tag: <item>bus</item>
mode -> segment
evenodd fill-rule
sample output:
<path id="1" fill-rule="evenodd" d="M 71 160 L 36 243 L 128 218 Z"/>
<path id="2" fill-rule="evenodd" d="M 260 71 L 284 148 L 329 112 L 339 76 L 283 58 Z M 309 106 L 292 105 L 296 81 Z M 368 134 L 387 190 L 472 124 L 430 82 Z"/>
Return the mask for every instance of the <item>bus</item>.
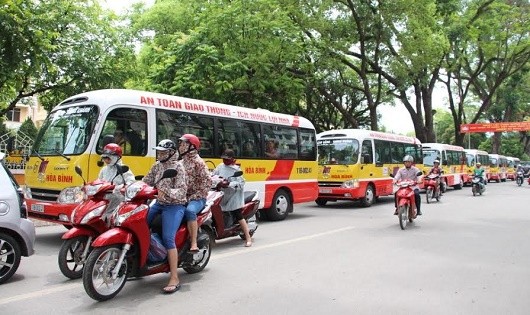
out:
<path id="1" fill-rule="evenodd" d="M 424 173 L 427 174 L 434 164 L 433 165 L 434 160 L 439 160 L 444 175 L 442 175 L 444 187 L 450 186 L 456 189 L 462 189 L 464 182 L 468 181 L 468 178 L 466 162 L 466 154 L 463 147 L 453 145 L 438 143 L 422 143 Z"/>
<path id="2" fill-rule="evenodd" d="M 342 129 L 322 132 L 317 135 L 319 172 L 318 173 L 318 198 L 315 202 L 320 206 L 325 206 L 328 201 L 349 200 L 359 200 L 363 206 L 368 207 L 372 205 L 378 197 L 392 195 L 394 191 L 391 175 L 395 174 L 403 165 L 403 159 L 405 155 L 412 155 L 417 167 L 422 169 L 422 162 L 421 143 L 417 138 L 387 133 L 357 129 Z"/>
<path id="3" fill-rule="evenodd" d="M 143 91 L 116 89 L 89 91 L 73 96 L 63 101 L 50 112 L 37 136 L 25 171 L 28 212 L 30 216 L 36 219 L 68 225 L 71 212 L 74 206 L 66 194 L 69 187 L 83 185 L 83 180 L 73 172 L 76 165 L 82 168 L 85 180 L 96 179 L 102 167 L 101 155 L 106 139 L 112 138 L 115 131 L 123 133 L 130 145 L 124 154 L 123 161 L 137 177 L 143 177 L 155 162 L 155 147 L 161 139 L 171 139 L 175 141 L 183 134 L 190 133 L 199 137 L 201 141 L 200 154 L 211 170 L 221 162 L 220 155 L 227 147 L 235 151 L 237 162 L 244 173 L 246 190 L 259 190 L 261 217 L 271 220 L 282 220 L 292 211 L 294 203 L 314 201 L 318 195 L 316 148 L 316 133 L 313 124 L 303 117 L 277 113 L 262 109 L 253 109 Z M 271 143 L 277 155 L 267 155 L 266 148 L 272 146 L 265 143 Z"/>
<path id="4" fill-rule="evenodd" d="M 510 157 L 508 156 L 506 157 L 507 161 L 507 179 L 514 181 L 516 178 L 517 167 L 521 164 L 520 159 L 515 157 Z"/>
<path id="5" fill-rule="evenodd" d="M 471 185 L 471 176 L 475 167 L 476 162 L 480 162 L 482 168 L 484 168 L 486 175 L 486 179 L 489 178 L 489 155 L 486 151 L 475 149 L 464 149 L 466 154 L 467 166 L 467 171 L 468 175 L 467 180 L 463 183 L 466 185 Z"/>
<path id="6" fill-rule="evenodd" d="M 507 177 L 507 169 L 508 161 L 506 157 L 502 155 L 496 154 L 489 154 L 489 176 L 488 181 L 505 182 Z"/>

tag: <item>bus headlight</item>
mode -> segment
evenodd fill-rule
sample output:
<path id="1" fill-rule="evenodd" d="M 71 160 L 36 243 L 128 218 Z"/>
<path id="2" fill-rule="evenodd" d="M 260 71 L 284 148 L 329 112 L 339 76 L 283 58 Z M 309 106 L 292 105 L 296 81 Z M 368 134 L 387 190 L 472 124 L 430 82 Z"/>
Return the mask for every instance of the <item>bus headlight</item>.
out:
<path id="1" fill-rule="evenodd" d="M 24 193 L 24 198 L 27 199 L 32 199 L 32 197 L 31 188 L 30 188 L 27 186 L 23 186 L 22 189 L 23 195 Z"/>
<path id="2" fill-rule="evenodd" d="M 84 200 L 85 196 L 84 192 L 82 191 L 81 187 L 69 187 L 62 190 L 59 195 L 58 200 L 59 203 L 79 203 Z"/>
<path id="3" fill-rule="evenodd" d="M 342 183 L 341 187 L 344 188 L 358 188 L 359 186 L 359 181 L 355 179 L 356 180 L 349 180 Z"/>

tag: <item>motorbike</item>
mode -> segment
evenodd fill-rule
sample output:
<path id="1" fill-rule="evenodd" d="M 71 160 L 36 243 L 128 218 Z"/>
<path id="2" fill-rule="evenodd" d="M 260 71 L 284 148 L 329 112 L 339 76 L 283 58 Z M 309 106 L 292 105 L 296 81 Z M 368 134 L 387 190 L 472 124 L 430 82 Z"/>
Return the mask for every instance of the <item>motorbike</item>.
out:
<path id="1" fill-rule="evenodd" d="M 516 182 L 518 186 L 521 186 L 523 183 L 524 179 L 524 175 L 523 171 L 518 170 L 516 174 Z"/>
<path id="2" fill-rule="evenodd" d="M 129 277 L 140 277 L 171 271 L 167 259 L 154 262 L 148 260 L 151 241 L 151 231 L 147 221 L 147 215 L 150 203 L 156 199 L 157 189 L 140 181 L 127 186 L 125 193 L 125 200 L 116 212 L 111 221 L 113 228 L 98 236 L 92 244 L 93 248 L 88 258 L 83 271 L 83 283 L 85 290 L 90 297 L 98 301 L 109 300 L 118 294 L 124 286 Z M 207 202 L 205 207 L 197 216 L 197 222 L 199 227 L 197 239 L 199 252 L 189 252 L 190 246 L 189 234 L 185 221 L 177 231 L 175 237 L 178 253 L 179 268 L 183 268 L 186 272 L 191 274 L 201 272 L 207 265 L 211 256 L 212 215 L 210 210 L 212 206 L 218 206 L 221 200 L 222 193 L 218 193 L 216 198 Z M 177 173 L 175 169 L 167 169 L 161 179 L 175 177 Z M 152 229 L 157 232 L 161 228 L 153 222 Z"/>
<path id="3" fill-rule="evenodd" d="M 395 195 L 399 222 L 401 229 L 404 230 L 406 229 L 408 223 L 412 223 L 417 216 L 415 197 L 414 191 L 413 187 L 418 183 L 412 180 L 404 180 L 396 183 L 398 189 Z M 421 176 L 423 172 L 419 172 L 415 175 Z"/>
<path id="4" fill-rule="evenodd" d="M 472 181 L 472 190 L 473 196 L 476 196 L 477 194 L 482 195 L 485 190 L 485 184 L 481 181 L 481 177 L 479 176 L 473 176 Z"/>
<path id="5" fill-rule="evenodd" d="M 235 217 L 229 212 L 223 212 L 220 207 L 213 207 L 211 208 L 213 219 L 213 231 L 217 240 L 239 235 L 243 240 L 245 237 L 240 225 Z M 247 222 L 250 236 L 253 236 L 258 227 L 256 216 L 260 202 L 257 191 L 244 191 L 244 205 L 241 211 L 243 217 Z M 212 190 L 209 194 L 207 200 L 216 196 L 216 194 L 220 192 L 220 187 L 219 185 L 222 181 L 241 176 L 244 173 L 241 171 L 236 171 L 233 176 L 225 179 L 218 176 L 212 176 Z"/>
<path id="6" fill-rule="evenodd" d="M 434 197 L 437 201 L 440 201 L 441 195 L 441 188 L 438 182 L 439 177 L 440 179 L 440 174 L 431 174 L 427 176 L 426 176 L 424 180 L 424 184 L 426 197 L 426 203 L 430 203 Z"/>
<path id="7" fill-rule="evenodd" d="M 72 228 L 61 236 L 64 241 L 59 251 L 58 258 L 58 263 L 60 271 L 67 277 L 71 279 L 77 279 L 82 277 L 83 267 L 90 252 L 92 242 L 96 237 L 109 229 L 109 218 L 112 212 L 116 210 L 121 200 L 113 194 L 115 187 L 113 183 L 114 178 L 109 182 L 98 179 L 88 183 L 83 179 L 83 185 L 81 190 L 71 190 L 74 192 L 83 195 L 83 201 L 73 209 L 70 220 L 72 224 Z M 118 165 L 118 171 L 115 177 L 121 175 L 129 170 L 128 166 L 124 165 Z M 83 178 L 82 172 L 80 168 L 76 165 L 75 169 L 76 173 Z"/>

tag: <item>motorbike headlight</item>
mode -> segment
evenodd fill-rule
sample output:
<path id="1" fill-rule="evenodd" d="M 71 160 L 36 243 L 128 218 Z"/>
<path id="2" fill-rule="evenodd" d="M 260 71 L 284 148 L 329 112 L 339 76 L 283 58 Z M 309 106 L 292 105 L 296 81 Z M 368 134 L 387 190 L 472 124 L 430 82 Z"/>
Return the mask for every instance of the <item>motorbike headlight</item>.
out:
<path id="1" fill-rule="evenodd" d="M 104 211 L 105 211 L 106 207 L 106 205 L 103 205 L 91 211 L 84 216 L 80 223 L 83 224 L 85 224 L 93 218 L 99 216 L 101 216 Z"/>
<path id="2" fill-rule="evenodd" d="M 121 214 L 120 215 L 118 211 L 115 212 L 115 215 L 113 221 L 114 226 L 121 226 L 121 224 L 131 216 L 137 213 L 148 209 L 148 206 L 144 204 L 141 205 L 133 210 L 126 213 Z"/>
<path id="3" fill-rule="evenodd" d="M 96 184 L 94 185 L 86 185 L 85 187 L 85 191 L 87 196 L 92 196 L 96 194 L 103 185 L 104 184 Z"/>
<path id="4" fill-rule="evenodd" d="M 359 186 L 359 181 L 357 180 L 350 180 L 343 182 L 341 186 L 343 188 L 358 188 Z"/>
<path id="5" fill-rule="evenodd" d="M 130 200 L 136 196 L 136 195 L 141 189 L 143 185 L 144 184 L 140 182 L 136 182 L 128 186 L 127 187 L 125 191 L 125 200 L 129 201 Z"/>
<path id="6" fill-rule="evenodd" d="M 58 200 L 59 203 L 78 203 L 82 201 L 85 197 L 85 195 L 81 188 L 82 187 L 69 187 L 62 190 L 59 195 Z"/>

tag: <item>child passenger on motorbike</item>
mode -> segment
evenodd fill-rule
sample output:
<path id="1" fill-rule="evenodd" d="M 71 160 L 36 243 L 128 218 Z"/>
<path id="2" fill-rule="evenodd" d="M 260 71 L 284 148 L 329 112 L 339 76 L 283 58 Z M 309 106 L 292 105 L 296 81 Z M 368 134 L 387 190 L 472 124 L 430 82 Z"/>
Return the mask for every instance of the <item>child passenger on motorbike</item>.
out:
<path id="1" fill-rule="evenodd" d="M 200 141 L 198 137 L 192 134 L 184 134 L 179 140 L 179 158 L 186 172 L 188 184 L 187 191 L 187 204 L 184 219 L 187 223 L 188 229 L 190 233 L 190 242 L 191 240 L 190 252 L 198 252 L 197 237 L 198 232 L 197 215 L 205 206 L 207 196 L 212 184 L 212 181 L 206 164 L 203 159 L 199 156 L 198 152 L 200 148 Z"/>
<path id="2" fill-rule="evenodd" d="M 417 174 L 421 171 L 412 165 L 414 158 L 410 155 L 406 155 L 403 159 L 404 167 L 398 170 L 398 171 L 394 177 L 393 183 L 397 183 L 399 181 L 407 180 L 411 180 L 417 183 L 417 184 L 421 183 L 421 178 Z M 417 210 L 417 215 L 423 215 L 420 209 L 421 203 L 421 199 L 419 193 L 419 188 L 416 184 L 413 188 L 415 196 L 415 202 Z M 396 209 L 394 215 L 397 215 L 397 199 L 395 195 L 395 203 Z"/>
<path id="3" fill-rule="evenodd" d="M 223 198 L 220 205 L 223 212 L 231 212 L 238 221 L 245 235 L 245 247 L 249 247 L 252 245 L 252 241 L 247 223 L 242 214 L 241 209 L 244 205 L 244 192 L 243 188 L 245 183 L 243 176 L 236 177 L 232 177 L 236 171 L 240 171 L 240 167 L 236 163 L 234 150 L 227 149 L 221 156 L 223 163 L 218 165 L 211 175 L 217 175 L 226 179 L 218 184 L 221 188 L 224 194 Z M 225 180 L 230 177 L 230 180 Z"/>
<path id="4" fill-rule="evenodd" d="M 156 202 L 149 210 L 147 218 L 149 226 L 157 215 L 161 213 L 162 223 L 162 238 L 164 246 L 167 250 L 170 269 L 170 278 L 168 284 L 162 290 L 162 292 L 168 294 L 176 292 L 180 289 L 180 283 L 177 272 L 178 264 L 178 252 L 175 242 L 175 236 L 184 215 L 186 200 L 187 184 L 186 173 L 182 165 L 178 160 L 177 149 L 175 144 L 172 140 L 166 139 L 159 142 L 155 149 L 157 153 L 157 161 L 142 180 L 149 185 L 156 185 L 158 192 L 158 197 Z M 177 172 L 176 177 L 160 180 L 165 170 L 174 168 Z"/>
<path id="5" fill-rule="evenodd" d="M 110 201 L 103 217 L 104 221 L 107 218 L 125 197 L 118 191 L 125 185 L 129 185 L 135 181 L 134 175 L 130 170 L 120 175 L 117 168 L 122 165 L 122 149 L 118 144 L 110 143 L 104 146 L 101 158 L 105 165 L 100 171 L 98 179 L 113 183 L 116 187 L 112 195 L 107 195 L 106 198 Z"/>

